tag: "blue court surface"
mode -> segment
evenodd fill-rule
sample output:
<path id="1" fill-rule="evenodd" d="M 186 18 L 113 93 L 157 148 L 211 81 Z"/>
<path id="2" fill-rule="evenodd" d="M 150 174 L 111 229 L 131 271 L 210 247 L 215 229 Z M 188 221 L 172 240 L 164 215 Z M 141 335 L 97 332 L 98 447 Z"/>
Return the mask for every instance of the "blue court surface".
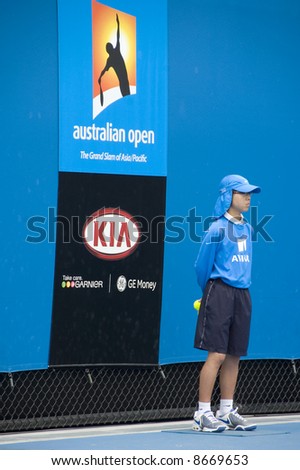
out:
<path id="1" fill-rule="evenodd" d="M 0 435 L 0 450 L 131 450 L 219 450 L 233 449 L 254 450 L 300 450 L 300 413 L 291 415 L 280 415 L 249 417 L 249 423 L 257 423 L 257 429 L 249 432 L 227 431 L 220 433 L 208 433 L 191 431 L 191 421 L 171 422 L 143 424 L 108 426 L 62 430 L 4 434 Z"/>

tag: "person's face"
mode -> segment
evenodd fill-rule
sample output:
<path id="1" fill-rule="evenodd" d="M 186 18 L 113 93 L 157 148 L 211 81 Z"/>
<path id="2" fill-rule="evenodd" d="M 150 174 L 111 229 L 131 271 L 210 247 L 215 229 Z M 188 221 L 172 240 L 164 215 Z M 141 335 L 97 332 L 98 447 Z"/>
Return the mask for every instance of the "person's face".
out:
<path id="1" fill-rule="evenodd" d="M 248 211 L 250 206 L 251 198 L 252 193 L 244 193 L 234 190 L 233 189 L 232 195 L 232 199 L 231 208 L 235 211 L 240 213 Z"/>

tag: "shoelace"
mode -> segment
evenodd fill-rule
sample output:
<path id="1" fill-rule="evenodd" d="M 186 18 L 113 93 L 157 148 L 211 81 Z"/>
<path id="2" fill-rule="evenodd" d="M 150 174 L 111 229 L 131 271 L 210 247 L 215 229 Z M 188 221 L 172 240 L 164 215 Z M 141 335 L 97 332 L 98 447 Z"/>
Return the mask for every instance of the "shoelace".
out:
<path id="1" fill-rule="evenodd" d="M 214 422 L 218 422 L 218 419 L 214 416 L 212 412 L 208 413 L 205 413 L 205 416 L 210 420 L 208 421 Z"/>
<path id="2" fill-rule="evenodd" d="M 237 407 L 232 413 L 238 418 L 242 420 L 244 422 L 246 421 L 238 412 L 237 410 L 239 409 Z"/>

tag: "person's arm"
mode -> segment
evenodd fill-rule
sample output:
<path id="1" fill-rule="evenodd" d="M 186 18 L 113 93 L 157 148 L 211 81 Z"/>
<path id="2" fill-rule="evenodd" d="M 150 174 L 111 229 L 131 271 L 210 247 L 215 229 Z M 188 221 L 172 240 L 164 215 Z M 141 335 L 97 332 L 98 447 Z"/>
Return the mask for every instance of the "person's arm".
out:
<path id="1" fill-rule="evenodd" d="M 215 231 L 210 229 L 205 236 L 203 240 L 195 263 L 195 267 L 197 279 L 198 283 L 204 293 L 205 286 L 211 275 L 215 258 L 216 251 L 218 244 Z"/>
<path id="2" fill-rule="evenodd" d="M 98 79 L 98 83 L 100 84 L 101 79 L 104 74 L 108 71 L 110 67 L 109 62 L 109 60 L 107 60 L 106 64 L 100 75 Z"/>
<path id="3" fill-rule="evenodd" d="M 117 30 L 117 39 L 116 48 L 120 49 L 120 25 L 119 21 L 118 14 L 116 14 Z"/>

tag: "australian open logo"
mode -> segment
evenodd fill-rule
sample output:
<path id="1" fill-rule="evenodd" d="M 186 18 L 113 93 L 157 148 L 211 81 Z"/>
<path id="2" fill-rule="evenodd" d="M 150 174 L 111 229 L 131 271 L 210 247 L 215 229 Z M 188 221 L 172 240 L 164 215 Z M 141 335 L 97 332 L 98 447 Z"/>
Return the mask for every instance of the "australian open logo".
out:
<path id="1" fill-rule="evenodd" d="M 93 0 L 92 7 L 92 32 L 93 54 L 93 120 L 105 109 L 117 100 L 136 94 L 136 18 L 133 16 L 102 4 L 95 0 Z"/>

